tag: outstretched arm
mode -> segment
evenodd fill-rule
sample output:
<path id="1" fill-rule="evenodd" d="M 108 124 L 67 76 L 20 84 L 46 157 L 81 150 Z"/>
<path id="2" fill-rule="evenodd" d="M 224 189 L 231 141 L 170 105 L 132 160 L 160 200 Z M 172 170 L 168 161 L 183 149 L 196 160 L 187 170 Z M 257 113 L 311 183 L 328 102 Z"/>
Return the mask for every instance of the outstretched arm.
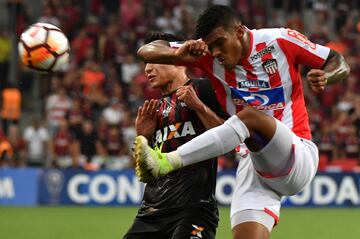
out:
<path id="1" fill-rule="evenodd" d="M 138 49 L 137 55 L 146 63 L 169 64 L 190 64 L 196 62 L 197 59 L 206 53 L 207 49 L 207 45 L 201 40 L 190 40 L 186 41 L 177 48 L 172 48 L 168 42 L 163 40 L 157 40 L 142 46 Z"/>
<path id="2" fill-rule="evenodd" d="M 342 81 L 348 77 L 350 73 L 350 68 L 342 55 L 335 51 L 331 50 L 327 59 L 322 68 L 323 69 L 311 69 L 307 74 L 307 78 L 310 83 L 313 90 L 317 92 L 324 90 L 326 85 Z"/>

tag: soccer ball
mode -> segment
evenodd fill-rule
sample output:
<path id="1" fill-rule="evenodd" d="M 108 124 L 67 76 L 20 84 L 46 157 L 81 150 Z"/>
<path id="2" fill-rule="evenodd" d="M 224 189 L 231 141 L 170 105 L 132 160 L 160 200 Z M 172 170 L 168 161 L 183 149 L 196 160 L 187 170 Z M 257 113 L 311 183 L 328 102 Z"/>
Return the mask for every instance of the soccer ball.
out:
<path id="1" fill-rule="evenodd" d="M 65 71 L 68 67 L 69 63 L 69 52 L 70 48 L 68 39 L 58 27 L 47 23 L 35 23 L 22 33 L 18 45 L 19 56 L 24 65 L 31 69 L 36 71 L 47 72 Z"/>

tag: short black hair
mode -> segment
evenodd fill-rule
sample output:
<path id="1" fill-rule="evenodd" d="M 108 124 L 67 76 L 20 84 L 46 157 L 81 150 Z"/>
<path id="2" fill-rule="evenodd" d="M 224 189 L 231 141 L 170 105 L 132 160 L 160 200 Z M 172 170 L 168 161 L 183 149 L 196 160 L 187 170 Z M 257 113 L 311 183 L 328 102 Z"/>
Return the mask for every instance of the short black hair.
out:
<path id="1" fill-rule="evenodd" d="M 182 36 L 174 35 L 169 33 L 159 32 L 150 32 L 145 36 L 144 43 L 147 44 L 153 41 L 158 40 L 164 40 L 170 42 L 185 41 L 185 38 L 181 37 Z"/>
<path id="2" fill-rule="evenodd" d="M 202 38 L 206 36 L 213 30 L 218 27 L 222 26 L 225 29 L 229 29 L 229 27 L 233 25 L 236 22 L 241 22 L 240 19 L 239 15 L 231 8 L 227 6 L 221 5 L 213 5 L 205 10 L 200 16 L 197 21 L 196 32 L 195 31 L 196 38 Z"/>

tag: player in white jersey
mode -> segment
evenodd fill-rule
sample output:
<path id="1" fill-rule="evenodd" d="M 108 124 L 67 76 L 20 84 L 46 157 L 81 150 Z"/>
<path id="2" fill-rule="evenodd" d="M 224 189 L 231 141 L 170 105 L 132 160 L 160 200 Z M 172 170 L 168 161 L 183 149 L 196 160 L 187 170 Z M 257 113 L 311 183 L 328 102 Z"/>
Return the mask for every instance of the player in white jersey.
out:
<path id="1" fill-rule="evenodd" d="M 254 238 L 268 238 L 279 217 L 281 196 L 297 194 L 312 180 L 316 172 L 318 163 L 318 151 L 316 146 L 312 143 L 299 70 L 300 64 L 313 68 L 307 73 L 307 79 L 314 91 L 322 91 L 326 85 L 346 78 L 349 73 L 349 67 L 342 56 L 326 47 L 310 42 L 305 36 L 291 29 L 270 29 L 250 30 L 242 25 L 235 12 L 229 7 L 216 5 L 209 8 L 199 18 L 196 31 L 199 40 L 190 40 L 181 44 L 171 43 L 172 47 L 160 41 L 145 45 L 139 49 L 138 54 L 145 62 L 192 65 L 200 67 L 207 72 L 220 103 L 232 116 L 222 125 L 207 131 L 174 151 L 166 154 L 150 148 L 145 138 L 138 135 L 135 141 L 135 157 L 137 165 L 137 174 L 142 181 L 146 181 L 150 177 L 160 177 L 173 170 L 229 152 L 241 143 L 245 143 L 250 153 L 240 160 L 236 177 L 237 183 L 231 206 L 231 222 L 234 239 Z"/>

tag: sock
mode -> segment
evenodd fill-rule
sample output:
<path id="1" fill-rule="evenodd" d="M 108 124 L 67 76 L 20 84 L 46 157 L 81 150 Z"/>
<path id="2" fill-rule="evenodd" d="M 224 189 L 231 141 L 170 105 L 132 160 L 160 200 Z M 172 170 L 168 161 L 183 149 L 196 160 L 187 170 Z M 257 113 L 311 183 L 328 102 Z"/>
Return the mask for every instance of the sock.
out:
<path id="1" fill-rule="evenodd" d="M 176 169 L 182 166 L 185 166 L 197 163 L 226 153 L 232 150 L 250 136 L 250 134 L 245 124 L 235 115 L 226 121 L 221 125 L 211 129 L 196 137 L 195 138 L 179 147 L 177 150 L 167 154 L 167 158 L 174 168 Z"/>

